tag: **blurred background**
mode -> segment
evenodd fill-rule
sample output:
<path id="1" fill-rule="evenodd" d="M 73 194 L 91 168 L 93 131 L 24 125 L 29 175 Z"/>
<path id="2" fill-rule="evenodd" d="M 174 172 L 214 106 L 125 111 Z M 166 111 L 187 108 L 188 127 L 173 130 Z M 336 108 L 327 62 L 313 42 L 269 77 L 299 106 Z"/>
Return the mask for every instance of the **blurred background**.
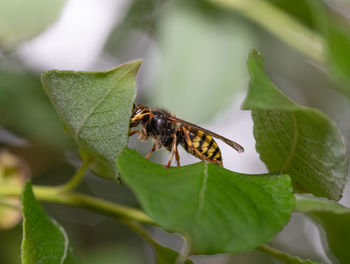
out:
<path id="1" fill-rule="evenodd" d="M 251 173 L 263 173 L 267 171 L 255 150 L 255 142 L 252 131 L 253 125 L 249 111 L 240 111 L 240 106 L 246 95 L 249 79 L 246 64 L 249 51 L 254 48 L 261 52 L 265 59 L 267 73 L 276 86 L 299 104 L 320 109 L 335 121 L 347 145 L 350 139 L 349 102 L 321 64 L 292 47 L 242 12 L 208 1 L 159 0 L 0 0 L 0 168 L 9 167 L 17 170 L 19 183 L 30 177 L 34 184 L 58 185 L 71 177 L 80 163 L 74 142 L 64 131 L 62 124 L 41 86 L 40 77 L 41 72 L 52 69 L 77 70 L 105 70 L 127 61 L 140 58 L 144 59 L 138 78 L 138 91 L 136 102 L 167 109 L 179 117 L 207 128 L 238 142 L 245 147 L 245 153 L 239 154 L 219 141 L 225 167 L 238 172 Z M 139 237 L 129 229 L 113 219 L 82 210 L 53 204 L 44 204 L 46 211 L 66 229 L 73 248 L 85 263 L 116 264 L 154 263 L 152 249 Z M 298 256 L 326 263 L 331 263 L 321 244 L 318 228 L 302 215 L 294 214 L 291 221 L 279 235 L 271 242 L 272 246 Z M 0 206 L 0 264 L 20 263 L 20 244 L 22 239 L 20 218 L 14 211 L 10 212 Z M 124 185 L 103 180 L 89 173 L 79 191 L 98 197 L 137 208 L 138 203 L 129 189 Z M 307 1 L 270 0 L 265 2 L 291 16 L 309 30 L 319 32 L 317 24 L 318 19 Z M 191 258 L 194 263 L 202 264 L 253 263 L 280 263 L 259 251 L 238 255 L 195 256 Z M 149 230 L 154 238 L 162 244 L 180 251 L 183 246 L 182 238 L 153 227 Z M 350 7 L 347 1 L 325 1 L 334 16 L 342 15 L 346 25 L 349 21 Z M 140 143 L 136 138 L 130 138 L 129 147 L 136 148 L 140 154 L 147 154 L 151 148 L 151 143 Z M 199 160 L 180 150 L 181 164 L 190 164 Z M 150 159 L 163 164 L 168 157 L 167 151 L 159 151 Z M 341 203 L 350 207 L 349 188 Z"/>

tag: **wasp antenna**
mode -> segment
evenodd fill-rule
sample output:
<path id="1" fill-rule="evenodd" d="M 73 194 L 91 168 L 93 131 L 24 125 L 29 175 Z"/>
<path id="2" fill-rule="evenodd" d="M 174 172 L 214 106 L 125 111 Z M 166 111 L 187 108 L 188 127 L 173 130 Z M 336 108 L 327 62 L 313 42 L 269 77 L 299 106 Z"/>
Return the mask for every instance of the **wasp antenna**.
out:
<path id="1" fill-rule="evenodd" d="M 243 153 L 244 152 L 244 148 L 241 146 L 237 144 L 235 149 L 240 153 Z"/>

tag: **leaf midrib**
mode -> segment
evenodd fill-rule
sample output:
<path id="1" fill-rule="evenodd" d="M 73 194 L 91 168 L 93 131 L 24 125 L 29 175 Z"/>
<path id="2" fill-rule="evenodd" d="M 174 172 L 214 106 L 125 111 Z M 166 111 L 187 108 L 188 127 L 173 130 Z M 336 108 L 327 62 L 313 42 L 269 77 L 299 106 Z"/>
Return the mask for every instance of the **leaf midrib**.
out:
<path id="1" fill-rule="evenodd" d="M 202 212 L 205 196 L 205 192 L 207 187 L 208 173 L 208 163 L 206 162 L 204 162 L 204 174 L 202 182 L 202 185 L 199 192 L 198 201 L 198 206 L 196 214 L 196 220 L 197 222 L 200 216 L 201 210 Z"/>

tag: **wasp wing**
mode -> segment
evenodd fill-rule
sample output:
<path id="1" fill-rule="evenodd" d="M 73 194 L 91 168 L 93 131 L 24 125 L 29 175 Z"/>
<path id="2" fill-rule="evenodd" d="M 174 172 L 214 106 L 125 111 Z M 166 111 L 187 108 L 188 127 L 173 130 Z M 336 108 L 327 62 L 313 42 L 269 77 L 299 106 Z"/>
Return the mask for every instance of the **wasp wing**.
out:
<path id="1" fill-rule="evenodd" d="M 242 146 L 235 142 L 211 131 L 194 124 L 178 118 L 172 115 L 170 115 L 169 114 L 168 119 L 172 121 L 177 122 L 183 125 L 195 128 L 196 129 L 200 130 L 212 136 L 221 140 L 233 148 L 240 153 L 244 152 L 244 148 Z"/>

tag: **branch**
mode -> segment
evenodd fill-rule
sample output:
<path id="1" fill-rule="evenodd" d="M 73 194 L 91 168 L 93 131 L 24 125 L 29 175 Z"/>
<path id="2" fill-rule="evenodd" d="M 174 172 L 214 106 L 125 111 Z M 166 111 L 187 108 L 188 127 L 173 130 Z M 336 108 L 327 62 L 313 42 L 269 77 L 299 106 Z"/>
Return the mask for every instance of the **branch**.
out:
<path id="1" fill-rule="evenodd" d="M 90 156 L 89 158 L 83 160 L 83 162 L 80 168 L 69 181 L 60 187 L 61 189 L 61 191 L 68 191 L 72 190 L 79 185 L 83 178 L 90 165 L 93 161 L 93 157 Z"/>
<path id="2" fill-rule="evenodd" d="M 62 192 L 61 187 L 55 187 L 33 186 L 33 190 L 35 195 L 38 200 L 48 202 L 52 202 L 86 209 L 107 215 L 111 216 L 118 219 L 126 219 L 133 220 L 149 224 L 153 224 L 152 220 L 144 213 L 140 210 L 128 207 L 103 200 L 86 195 L 82 194 L 67 192 Z M 22 191 L 22 186 L 6 185 L 0 185 L 0 196 L 4 196 L 19 197 Z"/>
<path id="3" fill-rule="evenodd" d="M 245 16 L 277 37 L 293 48 L 297 50 L 315 61 L 321 64 L 325 62 L 323 39 L 316 33 L 312 31 L 296 20 L 290 15 L 266 1 L 260 0 L 209 0 L 214 4 L 234 10 Z"/>

